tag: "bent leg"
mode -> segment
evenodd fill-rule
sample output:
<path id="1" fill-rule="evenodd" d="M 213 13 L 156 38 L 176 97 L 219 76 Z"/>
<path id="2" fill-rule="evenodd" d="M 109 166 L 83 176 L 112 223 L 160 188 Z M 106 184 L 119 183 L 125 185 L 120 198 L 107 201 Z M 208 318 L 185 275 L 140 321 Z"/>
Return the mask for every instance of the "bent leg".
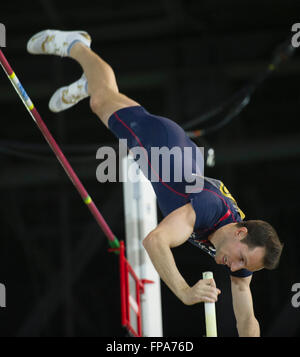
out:
<path id="1" fill-rule="evenodd" d="M 138 103 L 119 92 L 114 72 L 109 64 L 102 59 L 94 52 L 89 48 L 79 42 L 74 44 L 70 51 L 70 56 L 77 61 L 82 67 L 87 79 L 88 85 L 88 90 L 90 97 L 90 105 L 92 110 L 101 120 L 108 128 L 108 120 L 114 112 L 120 109 L 132 106 L 138 106 Z"/>
<path id="2" fill-rule="evenodd" d="M 146 177 L 150 180 L 157 196 L 159 205 L 164 215 L 168 214 L 173 210 L 187 203 L 189 198 L 186 188 L 190 181 L 186 181 L 184 169 L 189 167 L 188 173 L 191 177 L 194 174 L 201 174 L 203 161 L 200 154 L 200 161 L 196 154 L 198 150 L 196 146 L 176 123 L 166 118 L 156 116 L 149 113 L 135 101 L 127 97 L 119 92 L 114 73 L 111 67 L 90 49 L 80 43 L 75 43 L 70 51 L 70 56 L 79 62 L 83 69 L 88 83 L 88 91 L 91 96 L 90 103 L 92 109 L 107 127 L 120 139 L 127 139 L 128 149 L 141 148 L 143 154 L 139 160 L 139 164 Z M 169 176 L 166 180 L 163 174 L 165 165 L 162 155 L 153 163 L 151 150 L 154 146 L 159 149 L 166 148 L 170 151 L 174 148 L 178 148 L 181 154 L 180 158 L 170 157 L 167 169 Z M 181 179 L 175 179 L 175 169 L 179 164 L 179 168 L 176 173 L 180 171 Z M 184 148 L 191 148 L 190 155 L 185 159 Z"/>

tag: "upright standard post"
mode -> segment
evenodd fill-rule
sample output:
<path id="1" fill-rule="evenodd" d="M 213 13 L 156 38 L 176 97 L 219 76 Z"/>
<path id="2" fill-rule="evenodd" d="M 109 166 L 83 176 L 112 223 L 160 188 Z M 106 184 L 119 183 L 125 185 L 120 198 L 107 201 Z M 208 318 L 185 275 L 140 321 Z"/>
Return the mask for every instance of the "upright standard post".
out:
<path id="1" fill-rule="evenodd" d="M 123 159 L 122 171 L 123 175 L 124 202 L 126 234 L 127 259 L 141 281 L 145 279 L 153 281 L 153 284 L 146 284 L 144 292 L 141 296 L 142 328 L 142 333 L 144 337 L 163 337 L 162 324 L 161 297 L 160 284 L 160 278 L 142 244 L 143 240 L 157 225 L 156 197 L 151 184 L 145 177 L 130 154 Z M 134 183 L 128 176 L 129 168 L 131 173 L 136 172 L 136 179 Z"/>

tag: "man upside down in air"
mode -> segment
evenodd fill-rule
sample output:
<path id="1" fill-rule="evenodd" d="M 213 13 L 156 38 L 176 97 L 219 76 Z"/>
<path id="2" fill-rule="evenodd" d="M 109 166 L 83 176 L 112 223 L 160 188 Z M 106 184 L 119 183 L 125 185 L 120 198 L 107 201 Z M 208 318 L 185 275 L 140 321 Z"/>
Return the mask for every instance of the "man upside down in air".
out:
<path id="1" fill-rule="evenodd" d="M 202 177 L 201 189 L 187 193 L 186 186 L 191 182 L 182 177 L 181 182 L 173 177 L 167 182 L 160 178 L 151 182 L 164 218 L 152 232 L 144 239 L 143 244 L 160 277 L 176 296 L 187 306 L 201 302 L 215 302 L 221 292 L 216 286 L 214 280 L 199 280 L 194 286 L 189 286 L 177 268 L 171 249 L 188 241 L 212 256 L 218 264 L 226 265 L 230 274 L 233 305 L 239 336 L 260 336 L 260 327 L 254 313 L 250 284 L 253 272 L 264 268 L 273 269 L 278 265 L 282 249 L 282 245 L 273 227 L 263 220 L 244 220 L 244 215 L 227 189 L 221 181 L 201 176 L 203 164 L 199 158 L 197 146 L 186 135 L 183 129 L 171 120 L 151 114 L 138 103 L 119 92 L 115 76 L 111 67 L 90 48 L 91 38 L 85 31 L 68 31 L 46 30 L 36 34 L 28 41 L 27 50 L 33 54 L 47 54 L 73 58 L 82 66 L 83 74 L 79 80 L 56 91 L 50 99 L 49 107 L 54 113 L 68 109 L 86 97 L 90 97 L 90 108 L 108 128 L 120 139 L 126 139 L 129 149 L 140 147 L 145 151 L 144 164 L 141 169 L 149 166 L 153 172 L 150 151 L 152 147 L 180 148 L 183 152 L 185 148 L 190 148 L 192 154 L 188 157 L 182 156 L 182 167 L 189 167 L 195 176 Z M 176 165 L 175 160 L 171 165 Z"/>

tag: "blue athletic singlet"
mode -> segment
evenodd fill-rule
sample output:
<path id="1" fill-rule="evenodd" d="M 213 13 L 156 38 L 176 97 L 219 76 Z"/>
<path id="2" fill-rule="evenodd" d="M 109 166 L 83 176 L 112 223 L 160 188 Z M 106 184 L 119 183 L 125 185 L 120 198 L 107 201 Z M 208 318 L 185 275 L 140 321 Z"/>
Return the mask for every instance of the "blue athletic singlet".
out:
<path id="1" fill-rule="evenodd" d="M 187 203 L 191 203 L 196 213 L 196 219 L 194 231 L 188 241 L 213 257 L 215 253 L 214 247 L 206 238 L 215 230 L 227 224 L 244 220 L 244 215 L 234 199 L 222 182 L 218 180 L 202 176 L 203 166 L 203 157 L 195 143 L 189 139 L 182 128 L 174 122 L 166 118 L 153 115 L 140 106 L 134 106 L 121 109 L 112 114 L 108 123 L 110 130 L 120 139 L 126 139 L 128 149 L 139 147 L 141 152 L 138 162 L 143 173 L 148 179 L 156 177 L 156 181 L 150 180 L 156 195 L 159 207 L 164 216 Z M 181 155 L 181 162 L 170 156 L 170 163 L 171 167 L 169 180 L 165 181 L 160 176 L 163 165 L 163 159 L 154 165 L 151 159 L 151 150 L 154 146 L 160 149 L 164 147 L 171 150 L 175 147 L 183 151 L 189 150 L 190 155 Z M 191 184 L 191 177 L 184 178 L 179 182 L 174 178 L 177 167 L 179 171 L 188 168 L 187 172 L 192 172 L 193 177 L 202 179 L 202 189 L 196 192 L 186 193 L 186 187 Z M 253 272 L 244 269 L 234 272 L 229 271 L 231 275 L 239 277 L 249 276 Z"/>

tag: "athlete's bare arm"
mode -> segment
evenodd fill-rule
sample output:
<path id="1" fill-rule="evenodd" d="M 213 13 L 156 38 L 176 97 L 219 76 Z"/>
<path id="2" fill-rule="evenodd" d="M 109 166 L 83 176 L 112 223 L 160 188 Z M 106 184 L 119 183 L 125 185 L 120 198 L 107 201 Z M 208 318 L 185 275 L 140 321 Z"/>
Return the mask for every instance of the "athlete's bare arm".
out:
<path id="1" fill-rule="evenodd" d="M 171 249 L 184 243 L 192 233 L 196 217 L 194 210 L 190 203 L 179 208 L 164 218 L 160 224 L 144 239 L 143 244 L 153 264 L 161 278 L 172 291 L 184 304 L 189 305 L 201 302 L 215 302 L 220 291 L 216 287 L 213 279 L 205 280 L 199 280 L 194 286 L 190 287 L 180 273 L 176 265 Z"/>
<path id="2" fill-rule="evenodd" d="M 252 296 L 250 288 L 250 284 L 252 276 L 244 278 L 240 278 L 231 276 L 231 284 L 233 304 L 234 311 L 237 323 L 237 327 L 238 331 L 240 337 L 260 337 L 260 329 L 258 321 L 255 317 L 253 307 Z"/>

